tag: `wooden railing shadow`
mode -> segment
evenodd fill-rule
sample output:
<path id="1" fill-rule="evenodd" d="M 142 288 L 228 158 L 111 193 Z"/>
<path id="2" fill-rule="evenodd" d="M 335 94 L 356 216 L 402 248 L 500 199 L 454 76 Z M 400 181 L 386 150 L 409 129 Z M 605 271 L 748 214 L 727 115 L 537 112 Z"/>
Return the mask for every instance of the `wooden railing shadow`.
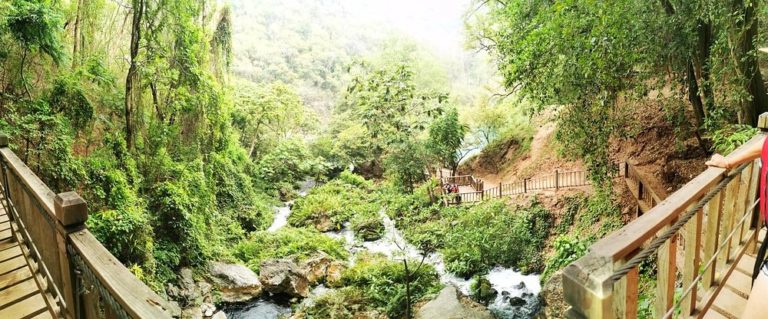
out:
<path id="1" fill-rule="evenodd" d="M 568 318 L 637 318 L 639 303 L 639 264 L 655 254 L 656 266 L 655 290 L 651 293 L 656 317 L 668 317 L 702 318 L 708 311 L 743 255 L 755 251 L 759 226 L 762 222 L 756 208 L 759 173 L 759 165 L 757 160 L 728 172 L 720 168 L 709 168 L 637 219 L 592 245 L 587 254 L 565 268 L 563 274 L 564 298 L 571 306 L 567 314 Z M 731 157 L 762 141 L 762 136 L 757 136 L 727 156 Z M 764 133 L 768 127 L 768 113 L 760 115 L 760 126 Z M 678 268 L 677 256 L 683 256 L 682 267 Z"/>
<path id="2" fill-rule="evenodd" d="M 43 291 L 45 300 L 52 312 L 63 318 L 170 318 L 178 313 L 178 308 L 159 296 L 138 279 L 97 240 L 85 225 L 88 215 L 87 203 L 75 192 L 54 194 L 22 161 L 8 146 L 8 138 L 0 135 L 0 162 L 2 177 L 3 204 L 11 219 L 18 226 L 13 230 L 20 243 L 25 243 L 24 256 L 35 263 L 40 275 L 35 277 L 39 288 Z"/>

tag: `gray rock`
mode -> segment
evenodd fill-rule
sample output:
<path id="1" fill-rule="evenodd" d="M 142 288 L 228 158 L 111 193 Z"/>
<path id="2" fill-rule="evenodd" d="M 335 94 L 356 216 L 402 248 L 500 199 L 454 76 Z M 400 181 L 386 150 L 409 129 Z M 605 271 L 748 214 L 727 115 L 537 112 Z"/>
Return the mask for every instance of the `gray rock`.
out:
<path id="1" fill-rule="evenodd" d="M 333 262 L 330 256 L 323 252 L 318 252 L 304 262 L 303 262 L 301 266 L 301 270 L 305 273 L 307 279 L 311 285 L 313 285 L 324 280 L 327 274 L 328 266 Z"/>
<path id="2" fill-rule="evenodd" d="M 180 277 L 178 282 L 179 286 L 178 291 L 173 291 L 174 294 L 176 294 L 178 299 L 183 306 L 197 305 L 203 302 L 203 296 L 201 293 L 199 288 L 195 282 L 193 276 L 193 271 L 189 268 L 182 268 L 179 274 Z"/>
<path id="3" fill-rule="evenodd" d="M 211 317 L 214 313 L 216 309 L 215 305 L 208 303 L 203 303 L 200 307 L 201 311 L 205 317 Z"/>
<path id="4" fill-rule="evenodd" d="M 484 307 L 476 303 L 464 302 L 460 300 L 455 287 L 451 286 L 446 286 L 439 294 L 437 298 L 427 303 L 417 311 L 416 318 L 419 319 L 492 319 L 493 317 L 489 311 Z"/>
<path id="5" fill-rule="evenodd" d="M 212 262 L 210 268 L 210 273 L 214 282 L 218 287 L 221 294 L 221 300 L 228 303 L 244 302 L 258 297 L 262 291 L 262 286 L 256 274 L 248 268 L 242 265 L 236 264 L 229 264 L 217 262 Z"/>
<path id="6" fill-rule="evenodd" d="M 293 297 L 307 297 L 309 294 L 309 282 L 304 272 L 298 267 L 294 261 L 287 259 L 281 259 L 277 260 L 270 260 L 262 262 L 260 266 L 260 270 L 259 279 L 263 286 L 264 290 L 274 294 L 284 294 Z"/>
<path id="7" fill-rule="evenodd" d="M 201 319 L 203 318 L 203 314 L 200 308 L 201 307 L 189 307 L 191 308 L 186 308 L 182 310 L 181 317 L 183 319 Z"/>
<path id="8" fill-rule="evenodd" d="M 213 315 L 211 319 L 227 319 L 227 316 L 225 312 L 223 311 L 218 311 Z"/>
<path id="9" fill-rule="evenodd" d="M 525 283 L 522 281 L 518 284 L 513 286 L 513 288 L 518 289 L 518 290 L 525 289 L 526 287 Z"/>
<path id="10" fill-rule="evenodd" d="M 513 297 L 509 299 L 509 304 L 514 307 L 520 307 L 526 305 L 526 300 L 520 297 Z"/>

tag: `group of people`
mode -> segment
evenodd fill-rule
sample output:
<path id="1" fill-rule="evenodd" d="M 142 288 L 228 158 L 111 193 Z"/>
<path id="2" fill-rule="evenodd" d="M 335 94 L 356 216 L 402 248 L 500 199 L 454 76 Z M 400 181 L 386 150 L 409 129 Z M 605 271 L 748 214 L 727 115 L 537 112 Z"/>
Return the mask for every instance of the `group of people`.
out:
<path id="1" fill-rule="evenodd" d="M 452 194 L 450 193 L 457 194 L 454 196 L 456 204 L 461 202 L 461 196 L 459 193 L 459 187 L 457 184 L 449 183 L 445 183 L 443 186 L 444 193 L 447 194 Z"/>

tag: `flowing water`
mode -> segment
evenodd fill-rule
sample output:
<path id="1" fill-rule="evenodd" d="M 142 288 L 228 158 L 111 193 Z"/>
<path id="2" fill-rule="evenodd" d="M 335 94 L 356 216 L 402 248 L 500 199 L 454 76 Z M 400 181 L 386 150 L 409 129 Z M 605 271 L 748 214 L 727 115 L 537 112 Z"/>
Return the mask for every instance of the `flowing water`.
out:
<path id="1" fill-rule="evenodd" d="M 494 301 L 489 304 L 489 309 L 499 317 L 504 319 L 531 318 L 535 315 L 539 308 L 538 294 L 541 289 L 539 275 L 525 275 L 512 269 L 499 267 L 490 270 L 486 276 L 492 287 L 498 293 Z M 350 265 L 355 263 L 355 255 L 362 251 L 381 253 L 391 258 L 406 257 L 418 260 L 422 260 L 422 253 L 414 246 L 407 242 L 401 232 L 397 229 L 394 221 L 390 219 L 383 209 L 379 212 L 385 228 L 385 233 L 380 240 L 364 242 L 356 238 L 348 223 L 339 231 L 325 234 L 344 241 L 347 249 L 351 252 Z M 224 308 L 230 318 L 278 319 L 282 316 L 290 316 L 291 311 L 290 307 L 268 300 L 261 299 L 248 304 Z M 471 280 L 458 277 L 446 271 L 445 264 L 440 253 L 431 253 L 424 260 L 435 267 L 443 284 L 456 286 L 463 295 L 469 295 Z M 287 202 L 283 207 L 276 208 L 275 220 L 268 231 L 276 231 L 285 226 L 290 212 L 291 202 Z M 313 289 L 309 298 L 303 299 L 302 304 L 310 305 L 315 298 L 332 290 L 321 285 Z"/>

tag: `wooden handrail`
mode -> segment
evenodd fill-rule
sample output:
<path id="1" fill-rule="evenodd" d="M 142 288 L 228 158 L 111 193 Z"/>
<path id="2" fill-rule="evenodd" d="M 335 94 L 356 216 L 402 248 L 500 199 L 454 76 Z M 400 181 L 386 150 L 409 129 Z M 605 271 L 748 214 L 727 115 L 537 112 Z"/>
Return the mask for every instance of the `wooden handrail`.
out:
<path id="1" fill-rule="evenodd" d="M 754 249 L 757 232 L 752 221 L 756 213 L 752 204 L 757 194 L 758 166 L 755 161 L 750 164 L 721 190 L 715 188 L 726 176 L 725 170 L 720 168 L 709 168 L 643 215 L 592 245 L 586 255 L 566 267 L 563 273 L 563 286 L 565 299 L 572 306 L 566 315 L 570 318 L 636 318 L 638 306 L 638 288 L 639 274 L 636 266 L 618 281 L 611 279 L 615 272 L 653 239 L 663 234 L 694 205 L 699 203 L 705 194 L 712 193 L 714 197 L 700 211 L 690 211 L 692 218 L 656 251 L 658 269 L 655 296 L 656 316 L 662 316 L 676 307 L 684 308 L 682 317 L 701 317 L 709 308 L 722 287 L 713 282 L 723 283 L 734 269 L 739 259 L 747 249 Z M 674 299 L 677 271 L 682 273 L 684 295 L 678 299 Z M 761 141 L 762 136 L 756 136 L 727 156 L 730 158 Z M 682 269 L 678 269 L 678 249 L 683 249 Z M 760 116 L 765 124 L 768 117 L 767 113 Z"/>
<path id="2" fill-rule="evenodd" d="M 12 218 L 21 226 L 15 230 L 31 248 L 31 257 L 38 263 L 47 282 L 39 284 L 51 301 L 46 300 L 54 315 L 69 318 L 101 318 L 103 314 L 108 318 L 170 318 L 179 312 L 177 307 L 160 297 L 139 280 L 98 242 L 85 225 L 88 215 L 86 202 L 75 192 L 54 194 L 14 152 L 8 148 L 7 137 L 0 136 L 0 157 L 2 161 L 2 190 L 5 196 L 4 205 Z"/>

